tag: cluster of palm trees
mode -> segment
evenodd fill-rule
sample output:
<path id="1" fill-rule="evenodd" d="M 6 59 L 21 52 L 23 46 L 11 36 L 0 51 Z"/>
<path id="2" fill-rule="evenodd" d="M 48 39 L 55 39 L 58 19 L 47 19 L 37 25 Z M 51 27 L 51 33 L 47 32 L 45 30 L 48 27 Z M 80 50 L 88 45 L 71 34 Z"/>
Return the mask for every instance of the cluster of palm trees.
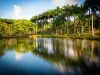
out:
<path id="1" fill-rule="evenodd" d="M 89 10 L 89 15 L 90 17 L 90 11 L 92 15 L 92 36 L 94 36 L 94 16 L 96 15 L 97 11 L 100 11 L 100 0 L 85 0 L 84 4 L 84 8 L 85 6 L 86 10 Z M 90 18 L 89 17 L 89 22 L 90 22 Z"/>
<path id="2" fill-rule="evenodd" d="M 76 5 L 78 4 L 74 5 L 70 5 L 72 6 L 67 5 L 62 7 L 63 8 L 58 7 L 55 9 L 49 10 L 45 12 L 43 12 L 43 13 L 36 16 L 33 16 L 31 19 L 31 21 L 36 23 L 40 26 L 38 27 L 42 27 L 47 24 L 51 23 L 52 25 L 52 29 L 55 28 L 54 30 L 58 29 L 58 30 L 62 29 L 64 31 L 65 28 L 67 30 L 65 30 L 67 33 L 68 35 L 71 28 L 69 28 L 70 25 L 72 25 L 73 29 L 72 33 L 73 32 L 74 34 L 78 33 L 78 32 L 82 34 L 83 32 L 84 27 L 87 22 L 88 22 L 87 19 L 89 20 L 89 26 L 88 24 L 89 34 L 90 32 L 90 28 L 91 30 L 90 25 L 91 23 L 90 22 L 92 21 L 92 36 L 94 36 L 94 26 L 93 28 L 94 22 L 93 24 L 94 20 L 94 14 L 96 14 L 96 13 L 100 8 L 99 9 L 100 3 L 100 1 L 99 0 L 85 0 L 85 2 L 81 5 Z M 89 12 L 89 14 L 86 14 L 87 11 L 91 12 L 92 16 L 92 19 Z M 72 21 L 71 19 L 73 18 L 74 20 Z M 92 1 L 92 3 L 90 2 Z"/>
<path id="3" fill-rule="evenodd" d="M 74 24 L 73 22 L 74 26 L 73 24 L 74 28 L 74 31 L 73 31 L 76 35 L 77 31 L 77 26 L 75 22 L 77 21 L 75 20 L 79 18 L 80 20 L 78 22 L 81 20 L 82 21 L 85 16 L 86 11 L 84 9 L 83 5 L 79 6 L 76 4 L 76 5 L 69 6 L 69 5 L 61 7 L 63 8 L 58 7 L 55 9 L 47 11 L 37 16 L 33 16 L 31 20 L 31 21 L 36 23 L 40 25 L 41 26 L 42 24 L 42 26 L 46 24 L 51 23 L 53 24 L 53 29 L 55 26 L 56 30 L 58 27 L 59 29 L 66 28 L 67 32 L 68 35 L 69 33 L 69 29 L 70 23 L 68 22 L 72 22 L 71 19 L 72 18 L 74 18 Z"/>

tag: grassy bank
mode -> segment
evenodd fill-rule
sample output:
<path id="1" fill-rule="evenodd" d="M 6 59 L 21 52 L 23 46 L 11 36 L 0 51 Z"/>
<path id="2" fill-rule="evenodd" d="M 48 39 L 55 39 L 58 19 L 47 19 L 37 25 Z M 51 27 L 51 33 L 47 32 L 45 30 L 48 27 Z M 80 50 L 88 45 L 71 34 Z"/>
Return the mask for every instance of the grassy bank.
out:
<path id="1" fill-rule="evenodd" d="M 30 35 L 29 38 L 66 38 L 70 39 L 68 38 L 75 39 L 83 39 L 96 40 L 100 40 L 100 36 L 95 35 L 95 36 L 90 35 L 86 34 L 81 35 L 75 34 L 66 35 L 66 34 L 61 35 L 57 35 L 51 34 L 53 35 L 49 34 L 40 34 L 36 35 Z"/>
<path id="2" fill-rule="evenodd" d="M 69 38 L 74 39 L 83 39 L 96 40 L 100 40 L 100 36 L 95 35 L 95 36 L 90 35 L 86 34 L 81 35 L 77 34 L 69 34 L 71 35 L 64 34 L 60 35 L 50 34 L 35 34 L 37 35 L 32 35 L 18 36 L 8 36 L 0 37 L 2 39 L 16 38 L 64 38 L 71 39 Z"/>

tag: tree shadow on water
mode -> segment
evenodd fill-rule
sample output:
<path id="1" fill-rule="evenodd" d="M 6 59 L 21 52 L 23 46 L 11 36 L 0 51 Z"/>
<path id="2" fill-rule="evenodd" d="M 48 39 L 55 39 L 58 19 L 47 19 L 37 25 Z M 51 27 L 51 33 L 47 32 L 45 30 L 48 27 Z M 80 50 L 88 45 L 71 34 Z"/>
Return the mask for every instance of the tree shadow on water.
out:
<path id="1" fill-rule="evenodd" d="M 95 62 L 95 61 L 92 62 L 88 64 L 81 59 L 81 70 L 83 75 L 100 75 L 100 61 Z"/>

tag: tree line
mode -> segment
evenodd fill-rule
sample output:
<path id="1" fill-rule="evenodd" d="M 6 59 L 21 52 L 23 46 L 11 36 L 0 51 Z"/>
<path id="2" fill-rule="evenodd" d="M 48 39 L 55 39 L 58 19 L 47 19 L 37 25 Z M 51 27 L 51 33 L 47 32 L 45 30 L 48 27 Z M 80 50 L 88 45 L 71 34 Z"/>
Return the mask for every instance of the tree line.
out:
<path id="1" fill-rule="evenodd" d="M 80 6 L 76 4 L 77 5 L 68 6 L 70 5 L 63 6 L 62 8 L 58 7 L 56 9 L 45 11 L 47 12 L 43 12 L 43 13 L 36 16 L 33 16 L 31 20 L 33 22 L 39 25 L 40 29 L 44 27 L 44 26 L 49 24 L 50 25 L 51 23 L 52 27 L 48 29 L 47 28 L 47 32 L 49 29 L 50 33 L 52 33 L 64 34 L 64 33 L 68 34 L 72 33 L 77 34 L 77 33 L 79 34 L 83 34 L 83 32 L 87 32 L 87 30 L 90 35 L 91 33 L 89 32 L 92 32 L 92 36 L 94 36 L 94 29 L 99 29 L 100 27 L 100 13 L 99 15 L 100 11 L 99 13 L 100 7 L 100 1 L 98 0 L 85 0 L 85 2 L 81 5 Z M 71 20 L 73 17 L 73 21 Z M 41 30 L 44 31 L 46 30 Z"/>

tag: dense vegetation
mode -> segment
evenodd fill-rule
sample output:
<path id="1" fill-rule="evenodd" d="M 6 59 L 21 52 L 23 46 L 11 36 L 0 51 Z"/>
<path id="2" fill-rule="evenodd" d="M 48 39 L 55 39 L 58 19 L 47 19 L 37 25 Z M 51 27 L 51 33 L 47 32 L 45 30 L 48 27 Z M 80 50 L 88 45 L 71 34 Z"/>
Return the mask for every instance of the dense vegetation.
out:
<path id="1" fill-rule="evenodd" d="M 36 16 L 33 16 L 30 21 L 28 20 L 22 19 L 24 20 L 18 20 L 4 19 L 0 19 L 0 35 L 3 36 L 17 36 L 15 35 L 19 36 L 33 34 L 68 34 L 66 35 L 73 34 L 77 34 L 82 35 L 84 33 L 88 33 L 88 34 L 94 36 L 94 30 L 95 32 L 100 29 L 100 1 L 98 0 L 85 0 L 85 2 L 81 5 L 80 6 L 76 4 L 77 5 L 70 5 L 72 6 L 67 5 L 60 8 L 61 7 L 57 7 L 56 9 L 49 10 L 45 12 L 43 12 L 43 13 Z M 100 32 L 98 33 L 99 35 L 100 33 Z"/>
<path id="2" fill-rule="evenodd" d="M 32 22 L 28 20 L 22 19 L 24 20 L 18 20 L 4 19 L 0 19 L 0 35 L 3 36 L 20 36 L 29 34 L 36 33 L 37 28 L 38 26 Z"/>

